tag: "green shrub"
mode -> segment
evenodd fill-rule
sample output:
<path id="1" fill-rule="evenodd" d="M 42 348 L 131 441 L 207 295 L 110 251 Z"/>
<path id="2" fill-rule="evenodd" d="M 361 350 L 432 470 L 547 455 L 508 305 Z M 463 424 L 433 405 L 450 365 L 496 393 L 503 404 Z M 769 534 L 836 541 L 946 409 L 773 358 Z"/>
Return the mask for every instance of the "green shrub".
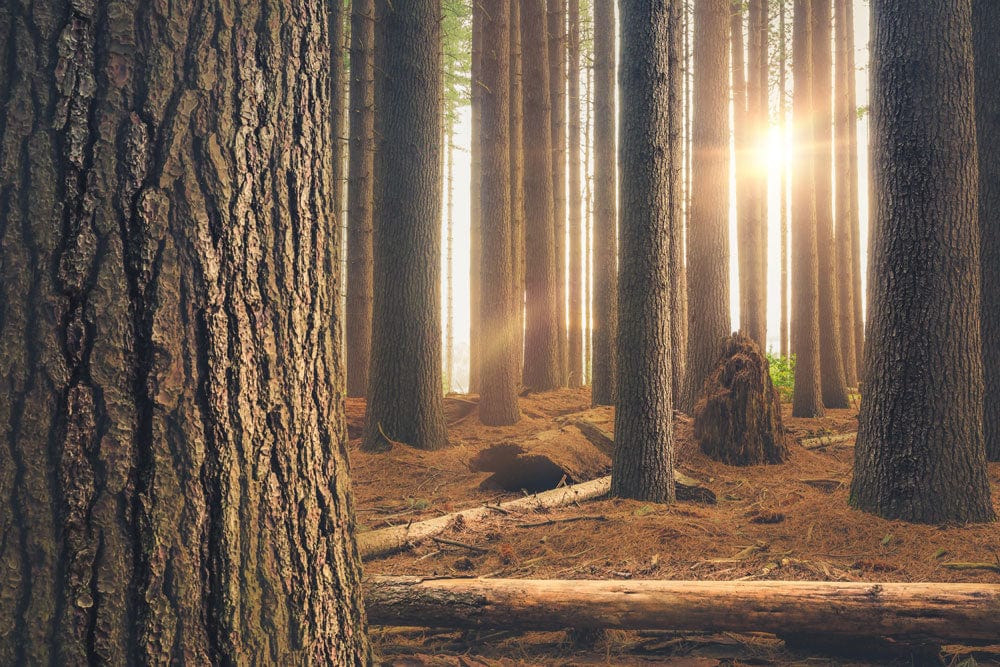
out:
<path id="1" fill-rule="evenodd" d="M 785 357 L 768 352 L 767 357 L 769 363 L 771 380 L 778 391 L 783 402 L 791 402 L 794 390 L 794 378 L 795 356 Z"/>

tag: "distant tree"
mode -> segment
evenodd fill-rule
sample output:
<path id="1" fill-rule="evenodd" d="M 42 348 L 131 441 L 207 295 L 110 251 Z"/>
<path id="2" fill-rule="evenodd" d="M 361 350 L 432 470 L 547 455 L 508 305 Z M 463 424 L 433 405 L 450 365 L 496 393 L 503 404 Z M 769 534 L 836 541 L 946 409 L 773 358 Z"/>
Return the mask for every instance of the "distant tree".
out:
<path id="1" fill-rule="evenodd" d="M 792 272 L 793 295 L 792 312 L 792 349 L 796 356 L 793 417 L 815 417 L 824 415 L 821 383 L 819 313 L 819 289 L 814 158 L 812 143 L 815 139 L 812 102 L 812 0 L 795 0 L 793 26 L 794 125 L 795 129 L 792 190 L 792 221 L 793 225 Z"/>
<path id="2" fill-rule="evenodd" d="M 470 144 L 471 162 L 470 189 L 470 274 L 469 278 L 470 302 L 469 383 L 469 393 L 479 393 L 481 386 L 480 370 L 481 360 L 481 279 L 482 233 L 481 186 L 482 182 L 481 133 L 481 103 L 483 90 L 481 70 L 482 66 L 484 6 L 482 2 L 472 0 L 471 73 L 471 140 Z"/>
<path id="3" fill-rule="evenodd" d="M 400 441 L 421 449 L 432 450 L 448 445 L 441 388 L 442 366 L 440 277 L 442 192 L 440 91 L 442 87 L 440 3 L 435 0 L 414 0 L 404 3 L 376 0 L 375 69 L 381 73 L 375 86 L 376 136 L 374 207 L 374 259 L 373 346 L 363 447 L 371 452 L 384 449 L 393 441 Z"/>
<path id="4" fill-rule="evenodd" d="M 519 378 L 515 339 L 513 240 L 510 173 L 510 19 L 509 0 L 498 0 L 484 16 L 483 23 L 482 77 L 483 91 L 481 102 L 482 127 L 480 136 L 483 174 L 481 190 L 482 202 L 482 324 L 481 367 L 482 381 L 479 411 L 481 422 L 493 426 L 510 425 L 519 421 L 518 392 Z"/>
<path id="5" fill-rule="evenodd" d="M 515 314 L 515 344 L 519 382 L 523 380 L 525 307 L 525 245 L 524 138 L 522 67 L 522 52 L 520 30 L 520 0 L 510 0 L 510 168 L 512 225 Z"/>
<path id="6" fill-rule="evenodd" d="M 977 212 L 977 162 L 971 0 L 872 0 L 871 89 L 873 223 L 868 344 L 851 501 L 855 507 L 890 519 L 939 524 L 989 521 L 995 518 L 990 495 L 983 432 L 983 375 L 980 308 L 980 231 Z"/>
<path id="7" fill-rule="evenodd" d="M 855 115 L 849 137 L 850 147 L 849 165 L 850 197 L 850 211 L 852 235 L 852 245 L 854 316 L 856 357 L 859 370 L 859 381 L 864 361 L 865 323 L 863 309 L 865 296 L 862 292 L 861 241 L 859 190 L 859 168 L 857 118 Z M 858 110 L 856 87 L 855 37 L 854 30 L 846 31 L 847 45 L 847 65 L 851 75 L 848 91 L 849 108 Z M 847 2 L 845 25 L 854 26 L 854 2 Z"/>
<path id="8" fill-rule="evenodd" d="M 617 180 L 615 143 L 616 131 L 616 89 L 615 0 L 594 0 L 594 213 L 593 264 L 592 401 L 594 405 L 609 405 L 614 404 L 616 371 L 617 288 Z"/>
<path id="9" fill-rule="evenodd" d="M 524 115 L 526 267 L 526 316 L 524 384 L 535 391 L 547 391 L 561 386 L 558 337 L 555 223 L 553 201 L 551 108 L 546 27 L 545 0 L 521 0 L 521 21 Z"/>
<path id="10" fill-rule="evenodd" d="M 692 159 L 691 204 L 687 243 L 689 333 L 686 390 L 679 407 L 688 414 L 692 412 L 705 380 L 716 363 L 724 340 L 731 332 L 729 304 L 729 99 L 728 90 L 729 72 L 730 0 L 696 0 L 694 8 Z"/>
<path id="11" fill-rule="evenodd" d="M 789 244 L 788 183 L 789 179 L 788 166 L 783 163 L 780 178 L 779 196 L 780 200 L 780 240 L 779 244 L 780 258 L 780 327 L 779 344 L 781 356 L 788 358 L 791 353 L 789 337 Z M 783 142 L 787 128 L 788 92 L 787 81 L 787 57 L 788 53 L 787 36 L 786 0 L 779 0 L 779 125 Z"/>
<path id="12" fill-rule="evenodd" d="M 614 496 L 657 502 L 672 502 L 675 498 L 673 471 L 673 411 L 671 387 L 671 234 L 677 229 L 671 219 L 676 211 L 671 202 L 672 154 L 681 148 L 679 135 L 672 135 L 668 118 L 681 109 L 672 109 L 669 54 L 673 51 L 671 31 L 680 29 L 679 3 L 651 3 L 640 0 L 621 0 L 620 5 L 621 62 L 618 79 L 622 98 L 630 102 L 622 107 L 619 154 L 622 199 L 620 225 L 621 255 L 619 288 L 618 371 L 615 429 L 616 448 L 613 463 L 611 489 Z"/>
<path id="13" fill-rule="evenodd" d="M 814 148 L 813 152 L 815 185 L 819 291 L 819 317 L 822 397 L 826 408 L 847 408 L 849 401 L 844 371 L 840 335 L 839 294 L 837 287 L 837 244 L 834 232 L 833 211 L 832 70 L 832 0 L 812 0 L 812 44 L 813 64 L 812 73 Z"/>
<path id="14" fill-rule="evenodd" d="M 331 67 L 331 26 L 344 19 L 342 5 L 290 0 L 261 0 L 231 13 L 218 3 L 191 4 L 182 21 L 170 4 L 93 2 L 0 3 L 0 40 L 6 48 L 0 81 L 0 423 L 4 446 L 0 471 L 0 665 L 251 664 L 370 665 L 348 478 L 343 401 L 344 365 L 337 298 L 341 278 L 336 228 L 339 203 L 333 173 L 338 66 Z"/>
<path id="15" fill-rule="evenodd" d="M 835 0 L 835 86 L 834 99 L 835 131 L 834 154 L 836 234 L 836 285 L 839 301 L 839 333 L 845 381 L 848 386 L 856 388 L 858 379 L 858 365 L 856 339 L 854 292 L 854 214 L 851 201 L 852 186 L 850 160 L 851 133 L 856 132 L 856 110 L 850 106 L 849 90 L 854 84 L 854 73 L 850 66 L 848 33 L 853 33 L 854 26 L 847 21 L 847 6 L 852 0 Z"/>
<path id="16" fill-rule="evenodd" d="M 984 421 L 987 456 L 991 461 L 1000 461 L 1000 86 L 1000 51 L 997 47 L 997 39 L 1000 34 L 1000 3 L 984 0 L 973 0 L 973 34 L 976 68 L 976 97 L 979 167 L 979 209 L 982 251 L 982 337 L 985 384 Z"/>
<path id="17" fill-rule="evenodd" d="M 672 395 L 674 402 L 679 401 L 685 387 L 688 331 L 687 310 L 687 288 L 684 249 L 685 219 L 684 166 L 686 148 L 684 139 L 685 101 L 684 95 L 685 69 L 684 54 L 688 17 L 682 3 L 678 2 L 676 15 L 672 12 L 669 52 L 669 94 L 671 150 L 670 155 L 670 191 L 669 198 L 672 209 L 670 220 L 672 227 L 670 235 L 671 279 L 671 315 Z"/>
<path id="18" fill-rule="evenodd" d="M 582 299 L 583 277 L 583 232 L 581 159 L 582 125 L 580 17 L 580 0 L 569 0 L 568 13 L 568 52 L 569 56 L 568 69 L 569 85 L 568 89 L 569 127 L 568 150 L 569 187 L 568 194 L 569 222 L 569 246 L 568 283 L 569 287 L 568 364 L 567 380 L 570 387 L 577 388 L 584 384 L 582 347 L 583 339 L 583 306 Z"/>
<path id="19" fill-rule="evenodd" d="M 365 397 L 368 386 L 368 371 L 371 353 L 373 281 L 372 216 L 374 141 L 374 69 L 374 0 L 353 0 L 351 12 L 349 99 L 349 124 L 347 228 L 347 319 L 346 323 L 347 391 L 350 397 Z"/>
<path id="20" fill-rule="evenodd" d="M 566 305 L 567 289 L 566 241 L 567 223 L 567 188 L 566 184 L 567 130 L 566 108 L 567 96 L 567 0 L 547 0 L 549 85 L 551 93 L 552 169 L 555 231 L 556 292 L 560 387 L 567 385 L 568 354 L 567 309 Z"/>

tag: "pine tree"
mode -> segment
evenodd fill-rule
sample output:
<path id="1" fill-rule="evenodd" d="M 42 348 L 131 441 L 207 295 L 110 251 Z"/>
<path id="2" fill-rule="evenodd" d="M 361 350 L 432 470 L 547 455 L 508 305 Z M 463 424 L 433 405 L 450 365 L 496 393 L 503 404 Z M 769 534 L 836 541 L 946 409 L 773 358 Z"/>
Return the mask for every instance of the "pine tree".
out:
<path id="1" fill-rule="evenodd" d="M 569 0 L 568 11 L 568 52 L 569 56 L 568 71 L 569 84 L 568 93 L 569 122 L 568 155 L 569 184 L 568 197 L 569 221 L 569 270 L 568 283 L 569 287 L 568 364 L 567 381 L 572 389 L 583 385 L 582 327 L 583 235 L 581 159 L 582 123 L 581 92 L 580 80 L 581 72 L 580 33 L 580 0 Z"/>

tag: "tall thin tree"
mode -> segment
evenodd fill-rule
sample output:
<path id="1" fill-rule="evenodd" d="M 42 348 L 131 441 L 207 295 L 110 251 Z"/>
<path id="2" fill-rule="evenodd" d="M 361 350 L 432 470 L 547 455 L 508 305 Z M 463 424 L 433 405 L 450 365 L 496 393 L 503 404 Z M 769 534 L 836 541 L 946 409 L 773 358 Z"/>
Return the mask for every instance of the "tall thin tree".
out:
<path id="1" fill-rule="evenodd" d="M 610 405 L 614 403 L 616 370 L 617 294 L 617 180 L 615 143 L 616 129 L 616 93 L 615 82 L 616 60 L 615 25 L 615 0 L 594 0 L 594 228 L 593 251 L 594 290 L 593 301 L 592 401 L 594 405 Z"/>
<path id="2" fill-rule="evenodd" d="M 583 386 L 582 328 L 583 308 L 582 300 L 583 270 L 583 232 L 581 159 L 582 123 L 581 90 L 580 0 L 569 0 L 568 11 L 568 160 L 569 259 L 568 264 L 569 308 L 568 341 L 568 385 L 573 388 Z"/>
<path id="3" fill-rule="evenodd" d="M 979 163 L 979 210 L 981 234 L 982 307 L 982 342 L 985 385 L 984 424 L 987 455 L 991 461 L 1000 461 L 1000 87 L 996 86 L 1000 78 L 1000 52 L 995 41 L 1000 33 L 1000 4 L 986 0 L 973 0 L 973 34 L 975 51 L 977 128 Z"/>
<path id="4" fill-rule="evenodd" d="M 670 238 L 671 284 L 671 314 L 672 396 L 678 401 L 684 389 L 688 337 L 687 306 L 687 287 L 684 251 L 685 215 L 684 195 L 685 159 L 684 124 L 684 83 L 685 79 L 684 44 L 687 16 L 681 1 L 672 2 L 670 39 L 668 56 L 669 72 L 669 126 L 671 146 L 670 159 L 670 203 L 672 210 L 670 218 L 671 228 Z"/>
<path id="5" fill-rule="evenodd" d="M 376 138 L 374 205 L 374 285 L 372 353 L 366 419 L 362 446 L 367 450 L 383 450 L 396 440 L 428 451 L 448 445 L 441 387 L 441 220 L 442 206 L 441 127 L 440 3 L 433 0 L 416 0 L 404 3 L 376 0 L 375 69 L 381 73 L 375 84 Z"/>
<path id="6" fill-rule="evenodd" d="M 555 224 L 553 202 L 551 107 L 549 77 L 545 0 L 521 0 L 521 15 L 525 180 L 526 310 L 524 384 L 533 390 L 544 391 L 557 388 L 562 385 L 559 361 Z"/>
<path id="7" fill-rule="evenodd" d="M 472 0 L 472 21 L 470 103 L 471 108 L 470 131 L 470 267 L 469 286 L 470 292 L 469 393 L 479 393 L 481 386 L 480 370 L 481 366 L 481 288 L 482 224 L 481 193 L 482 177 L 481 138 L 481 109 L 483 90 L 481 70 L 482 66 L 484 5 L 480 0 Z"/>
<path id="8" fill-rule="evenodd" d="M 669 54 L 673 51 L 671 31 L 680 29 L 678 3 L 622 0 L 620 23 L 621 65 L 618 78 L 622 97 L 630 102 L 622 108 L 619 163 L 621 167 L 621 251 L 622 257 L 619 288 L 618 383 L 615 426 L 616 449 L 613 464 L 611 488 L 613 495 L 656 502 L 674 501 L 671 346 L 671 237 L 676 228 L 671 219 L 676 210 L 672 203 L 672 154 L 680 148 L 680 137 L 671 133 L 670 115 L 681 111 L 672 107 Z"/>
<path id="9" fill-rule="evenodd" d="M 688 296 L 689 332 L 686 389 L 679 408 L 690 414 L 693 410 L 704 382 L 717 360 L 722 342 L 730 332 L 729 237 L 729 68 L 730 0 L 696 0 L 694 10 L 692 156 L 691 206 L 687 242 Z"/>
<path id="10" fill-rule="evenodd" d="M 510 167 L 512 231 L 515 313 L 515 345 L 518 367 L 517 379 L 520 383 L 523 376 L 524 352 L 525 300 L 525 208 L 524 185 L 523 118 L 522 61 L 520 27 L 520 0 L 510 0 Z"/>
<path id="11" fill-rule="evenodd" d="M 793 23 L 793 57 L 794 97 L 793 101 L 794 145 L 792 191 L 792 206 L 793 242 L 791 264 L 793 287 L 791 347 L 796 356 L 793 415 L 799 417 L 818 417 L 825 413 L 822 397 L 820 355 L 818 255 L 816 221 L 816 199 L 813 143 L 815 136 L 812 103 L 812 26 L 812 0 L 795 0 Z"/>
<path id="12" fill-rule="evenodd" d="M 861 263 L 862 251 L 862 239 L 860 225 L 860 218 L 858 126 L 858 117 L 854 116 L 850 134 L 849 179 L 851 192 L 850 209 L 852 236 L 853 287 L 856 358 L 861 375 L 864 356 L 865 329 L 864 306 L 864 296 L 862 290 L 862 279 L 863 271 Z M 856 112 L 858 111 L 856 78 L 855 31 L 850 29 L 845 35 L 848 41 L 847 50 L 847 62 L 851 77 L 848 88 L 849 107 Z M 847 2 L 846 24 L 854 27 L 854 2 Z"/>
<path id="13" fill-rule="evenodd" d="M 552 169 L 555 230 L 556 296 L 560 378 L 560 386 L 567 385 L 568 362 L 567 299 L 567 265 L 566 261 L 567 205 L 566 167 L 567 149 L 567 103 L 567 0 L 547 0 L 549 85 L 551 93 Z"/>
<path id="14" fill-rule="evenodd" d="M 780 200 L 780 239 L 779 243 L 780 263 L 780 323 L 779 346 L 781 356 L 787 358 L 791 355 L 789 340 L 789 247 L 789 224 L 788 193 L 789 165 L 782 162 L 781 168 L 779 194 Z M 788 48 L 787 37 L 786 0 L 779 0 L 779 129 L 783 143 L 788 132 L 787 115 L 788 108 L 787 63 Z"/>
<path id="15" fill-rule="evenodd" d="M 990 521 L 995 518 L 987 475 L 983 425 L 983 374 L 980 308 L 980 231 L 977 206 L 978 181 L 971 0 L 872 0 L 871 95 L 873 205 L 869 333 L 851 502 L 855 507 L 887 518 L 929 523 Z"/>

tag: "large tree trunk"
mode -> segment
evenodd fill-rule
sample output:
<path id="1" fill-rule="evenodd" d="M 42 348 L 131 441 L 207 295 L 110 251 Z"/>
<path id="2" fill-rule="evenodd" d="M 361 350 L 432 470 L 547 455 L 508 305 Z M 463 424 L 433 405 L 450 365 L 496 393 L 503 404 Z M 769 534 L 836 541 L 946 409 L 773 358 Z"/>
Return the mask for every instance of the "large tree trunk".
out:
<path id="1" fill-rule="evenodd" d="M 370 451 L 385 449 L 391 441 L 400 441 L 421 449 L 436 449 L 448 445 L 441 387 L 441 204 L 441 105 L 438 97 L 442 79 L 439 57 L 440 31 L 440 6 L 433 0 L 415 0 L 405 3 L 377 0 L 376 52 L 375 69 L 380 72 L 375 89 L 376 139 L 374 206 L 374 268 L 373 349 L 363 447 Z"/>
<path id="2" fill-rule="evenodd" d="M 551 105 L 547 48 L 545 0 L 521 0 L 521 28 L 524 108 L 525 204 L 526 287 L 526 316 L 524 384 L 535 391 L 545 391 L 557 388 L 561 385 L 558 332 L 555 222 L 553 208 Z"/>
<path id="3" fill-rule="evenodd" d="M 849 139 L 850 145 L 849 167 L 851 224 L 852 232 L 852 245 L 854 309 L 854 316 L 856 356 L 858 366 L 859 382 L 863 372 L 865 335 L 865 317 L 864 312 L 865 296 L 862 291 L 862 281 L 861 248 L 862 240 L 860 224 L 859 167 L 858 144 L 858 120 L 856 115 L 852 115 L 852 122 Z M 851 73 L 848 89 L 849 106 L 853 114 L 858 113 L 857 96 L 855 44 L 855 33 L 852 28 L 847 34 L 847 60 L 848 68 Z M 848 2 L 846 22 L 847 26 L 854 26 L 854 2 Z M 867 246 L 868 239 L 864 239 Z"/>
<path id="4" fill-rule="evenodd" d="M 836 42 L 834 107 L 835 113 L 835 172 L 836 255 L 837 263 L 836 280 L 839 302 L 839 331 L 845 382 L 850 387 L 857 387 L 858 367 L 855 324 L 854 285 L 854 214 L 851 204 L 850 136 L 855 130 L 855 111 L 849 105 L 849 87 L 854 84 L 853 72 L 849 67 L 848 49 L 849 45 L 848 33 L 853 32 L 854 26 L 847 22 L 847 6 L 851 0 L 835 0 L 835 12 Z"/>
<path id="5" fill-rule="evenodd" d="M 582 122 L 581 94 L 580 21 L 580 0 L 569 0 L 568 18 L 569 24 L 568 106 L 569 110 L 568 168 L 569 172 L 569 281 L 568 369 L 567 376 L 568 386 L 574 389 L 583 385 L 582 325 L 583 319 L 582 287 L 583 283 L 583 234 L 581 160 Z"/>
<path id="6" fill-rule="evenodd" d="M 819 295 L 816 218 L 816 201 L 813 142 L 815 138 L 812 116 L 812 4 L 810 0 L 795 0 L 793 26 L 794 125 L 795 129 L 794 139 L 792 207 L 793 226 L 792 277 L 794 287 L 792 309 L 792 350 L 796 356 L 793 415 L 797 417 L 816 417 L 824 414 L 821 385 L 819 314 Z"/>
<path id="7" fill-rule="evenodd" d="M 982 303 L 981 307 L 983 359 L 985 381 L 984 424 L 987 455 L 991 461 L 1000 461 L 1000 86 L 1000 52 L 995 41 L 1000 33 L 1000 4 L 986 0 L 973 0 L 973 34 L 976 64 L 976 89 L 979 168 L 979 209 L 981 236 Z"/>
<path id="8" fill-rule="evenodd" d="M 556 631 L 570 628 L 689 631 L 769 632 L 782 636 L 822 635 L 843 638 L 891 638 L 897 640 L 992 642 L 1000 631 L 1000 587 L 995 585 L 831 582 L 613 581 L 481 579 L 437 579 L 414 577 L 377 577 L 365 583 L 368 613 L 378 625 L 466 628 L 496 628 L 535 631 Z"/>
<path id="9" fill-rule="evenodd" d="M 816 206 L 816 228 L 818 257 L 821 388 L 824 406 L 830 408 L 847 408 L 849 404 L 841 351 L 837 259 L 837 241 L 834 235 L 833 202 L 832 81 L 831 77 L 832 63 L 832 7 L 831 0 L 812 0 L 812 77 L 814 145 L 813 158 Z"/>
<path id="10" fill-rule="evenodd" d="M 43 1 L 0 5 L 0 39 L 7 49 L 0 75 L 0 414 L 4 445 L 0 476 L 0 664 L 369 664 L 347 471 L 340 330 L 335 314 L 339 275 L 332 108 L 341 98 L 334 94 L 327 6 L 298 0 L 263 0 L 230 15 L 214 5 L 172 8 L 156 3 Z"/>
<path id="11" fill-rule="evenodd" d="M 510 0 L 510 168 L 512 227 L 512 256 L 514 276 L 515 346 L 517 362 L 517 378 L 520 383 L 523 376 L 525 308 L 525 213 L 524 180 L 522 62 L 520 28 L 520 0 Z"/>
<path id="12" fill-rule="evenodd" d="M 551 101 L 552 167 L 554 214 L 556 289 L 556 311 L 558 336 L 559 386 L 567 385 L 568 357 L 568 348 L 566 296 L 566 246 L 567 208 L 566 165 L 567 143 L 566 135 L 567 41 L 566 28 L 567 0 L 547 0 L 549 85 Z"/>
<path id="13" fill-rule="evenodd" d="M 668 118 L 681 110 L 671 108 L 671 31 L 680 29 L 675 3 L 652 4 L 639 0 L 624 0 L 620 4 L 621 61 L 618 78 L 622 99 L 630 101 L 621 114 L 619 155 L 622 200 L 620 224 L 621 257 L 619 287 L 618 369 L 615 428 L 616 447 L 612 471 L 612 495 L 656 502 L 674 501 L 671 347 L 672 240 L 675 208 L 671 202 L 674 153 L 680 150 L 679 136 L 672 135 Z"/>
<path id="14" fill-rule="evenodd" d="M 616 351 L 618 274 L 617 269 L 617 223 L 616 94 L 615 0 L 594 0 L 594 201 L 593 276 L 592 389 L 592 401 L 594 405 L 610 405 L 614 403 L 617 372 Z"/>
<path id="15" fill-rule="evenodd" d="M 474 1 L 471 6 L 472 26 L 471 35 L 470 136 L 470 266 L 469 287 L 470 291 L 469 370 L 469 393 L 479 393 L 481 388 L 481 302 L 482 210 L 481 205 L 482 167 L 481 142 L 483 84 L 482 79 L 482 68 L 484 7 L 482 3 Z"/>
<path id="16" fill-rule="evenodd" d="M 729 169 L 728 56 L 730 0 L 695 0 L 693 62 L 692 179 L 691 205 L 687 244 L 689 334 L 686 390 L 678 407 L 690 415 L 704 384 L 718 357 L 723 342 L 730 333 L 729 232 Z"/>
<path id="17" fill-rule="evenodd" d="M 483 425 L 498 426 L 514 424 L 520 419 L 518 400 L 519 378 L 514 329 L 515 321 L 513 242 L 510 177 L 510 71 L 509 0 L 499 0 L 485 15 L 483 21 L 483 50 L 481 54 L 483 89 L 481 101 L 482 208 L 482 324 L 481 369 L 482 381 L 479 414 Z"/>
<path id="18" fill-rule="evenodd" d="M 980 325 L 980 234 L 977 211 L 977 160 L 970 0 L 929 0 L 916 4 L 902 0 L 872 0 L 872 101 L 873 221 L 868 348 L 851 498 L 853 506 L 888 518 L 930 523 L 989 521 L 994 518 L 987 475 L 983 430 L 983 373 Z M 911 101 L 921 100 L 919 114 Z"/>
<path id="19" fill-rule="evenodd" d="M 780 199 L 780 309 L 780 326 L 779 345 L 781 357 L 790 357 L 789 326 L 789 221 L 788 196 L 789 166 L 783 162 L 781 168 L 779 195 Z M 779 97 L 780 103 L 779 126 L 783 142 L 788 130 L 787 116 L 788 102 L 787 73 L 787 35 L 786 0 L 779 0 Z"/>
<path id="20" fill-rule="evenodd" d="M 365 397 L 368 387 L 368 372 L 371 350 L 373 279 L 372 213 L 374 142 L 374 69 L 374 0 L 352 0 L 351 24 L 349 98 L 350 102 L 349 124 L 347 256 L 347 317 L 346 327 L 347 391 L 349 397 Z"/>

